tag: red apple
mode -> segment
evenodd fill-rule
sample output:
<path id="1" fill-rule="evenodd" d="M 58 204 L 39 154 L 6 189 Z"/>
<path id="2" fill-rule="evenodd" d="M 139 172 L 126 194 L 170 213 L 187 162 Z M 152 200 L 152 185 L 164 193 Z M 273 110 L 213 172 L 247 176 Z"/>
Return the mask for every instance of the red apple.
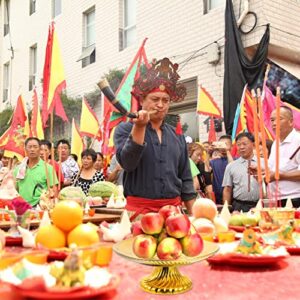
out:
<path id="1" fill-rule="evenodd" d="M 182 247 L 180 243 L 177 239 L 171 237 L 167 237 L 160 242 L 157 248 L 157 255 L 160 259 L 165 260 L 171 260 L 179 258 L 182 253 Z"/>
<path id="2" fill-rule="evenodd" d="M 144 234 L 144 233 L 141 226 L 141 221 L 137 221 L 133 223 L 132 226 L 131 230 L 133 235 L 134 236 L 141 235 L 139 234 Z"/>
<path id="3" fill-rule="evenodd" d="M 190 221 L 187 215 L 181 214 L 175 214 L 177 215 L 172 215 L 167 218 L 165 224 L 166 224 L 166 228 L 168 235 L 177 238 L 182 238 L 188 234 L 190 229 Z"/>
<path id="4" fill-rule="evenodd" d="M 178 207 L 171 205 L 166 205 L 161 208 L 160 207 L 159 214 L 163 216 L 164 220 L 165 220 L 171 215 L 180 213 L 180 211 Z"/>
<path id="5" fill-rule="evenodd" d="M 182 250 L 185 255 L 188 256 L 196 256 L 200 254 L 203 249 L 203 241 L 200 235 L 201 234 L 195 233 L 194 234 L 190 234 L 186 236 L 180 240 L 182 246 Z"/>
<path id="6" fill-rule="evenodd" d="M 141 219 L 141 226 L 144 233 L 149 234 L 159 234 L 162 230 L 164 223 L 164 218 L 158 213 L 146 213 Z"/>
<path id="7" fill-rule="evenodd" d="M 163 239 L 164 239 L 168 237 L 168 235 L 165 228 L 163 228 L 163 229 L 160 234 L 159 233 L 157 240 L 159 244 Z"/>
<path id="8" fill-rule="evenodd" d="M 133 243 L 133 251 L 136 256 L 143 258 L 151 258 L 155 255 L 156 251 L 157 245 L 156 239 L 152 236 L 150 235 L 142 234 L 135 237 Z"/>

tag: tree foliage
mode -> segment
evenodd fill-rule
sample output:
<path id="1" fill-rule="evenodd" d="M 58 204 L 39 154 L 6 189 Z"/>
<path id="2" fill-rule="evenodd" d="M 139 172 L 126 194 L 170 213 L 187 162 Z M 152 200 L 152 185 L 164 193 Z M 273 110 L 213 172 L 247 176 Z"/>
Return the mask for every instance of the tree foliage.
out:
<path id="1" fill-rule="evenodd" d="M 0 113 L 0 136 L 8 129 L 11 122 L 10 123 L 13 114 L 13 110 L 12 106 L 8 106 L 1 112 Z"/>

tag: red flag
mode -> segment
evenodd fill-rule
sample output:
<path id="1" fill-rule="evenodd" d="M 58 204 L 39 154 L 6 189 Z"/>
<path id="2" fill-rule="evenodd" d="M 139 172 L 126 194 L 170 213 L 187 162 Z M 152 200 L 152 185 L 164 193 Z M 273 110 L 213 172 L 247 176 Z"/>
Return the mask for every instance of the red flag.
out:
<path id="1" fill-rule="evenodd" d="M 175 131 L 177 135 L 182 135 L 183 133 L 182 127 L 180 119 L 180 116 L 178 116 L 178 118 Z"/>
<path id="2" fill-rule="evenodd" d="M 61 55 L 59 45 L 54 26 L 53 22 L 49 27 L 49 31 L 46 50 L 45 61 L 43 75 L 43 101 L 42 110 L 43 124 L 45 128 L 49 116 L 55 108 L 55 113 L 65 121 L 69 121 L 65 113 L 61 100 L 60 95 L 62 91 L 66 86 L 65 78 L 64 73 Z"/>
<path id="3" fill-rule="evenodd" d="M 23 100 L 21 96 L 19 96 L 17 102 L 14 112 L 13 117 L 10 128 L 8 130 L 8 142 L 3 148 L 5 151 L 5 156 L 12 157 L 16 156 L 20 160 L 25 156 L 25 152 L 24 145 L 26 138 L 31 135 L 30 130 L 26 109 L 24 105 Z"/>
<path id="4" fill-rule="evenodd" d="M 212 116 L 210 119 L 210 126 L 209 130 L 208 139 L 209 142 L 213 142 L 217 140 L 215 128 L 214 123 L 214 119 Z"/>

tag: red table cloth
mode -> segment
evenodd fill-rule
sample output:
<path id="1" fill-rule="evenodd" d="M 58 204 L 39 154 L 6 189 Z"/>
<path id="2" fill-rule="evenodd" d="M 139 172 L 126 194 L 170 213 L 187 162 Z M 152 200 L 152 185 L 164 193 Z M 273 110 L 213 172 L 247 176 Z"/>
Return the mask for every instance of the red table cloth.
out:
<path id="1" fill-rule="evenodd" d="M 154 295 L 145 292 L 140 289 L 139 284 L 140 279 L 152 272 L 152 267 L 142 265 L 129 261 L 114 254 L 110 268 L 113 273 L 120 276 L 120 282 L 117 291 L 94 299 L 135 300 L 151 300 L 172 298 L 170 299 L 199 300 L 203 299 L 230 300 L 242 299 L 245 300 L 259 299 L 266 300 L 280 299 L 291 300 L 300 298 L 300 256 L 292 256 L 280 263 L 277 267 L 267 268 L 253 268 L 223 267 L 212 267 L 206 262 L 200 262 L 192 265 L 180 267 L 181 273 L 190 277 L 193 282 L 193 289 L 187 293 L 169 296 Z M 6 285 L 2 283 L 0 286 L 0 299 L 11 300 L 24 300 L 12 295 L 11 289 Z"/>

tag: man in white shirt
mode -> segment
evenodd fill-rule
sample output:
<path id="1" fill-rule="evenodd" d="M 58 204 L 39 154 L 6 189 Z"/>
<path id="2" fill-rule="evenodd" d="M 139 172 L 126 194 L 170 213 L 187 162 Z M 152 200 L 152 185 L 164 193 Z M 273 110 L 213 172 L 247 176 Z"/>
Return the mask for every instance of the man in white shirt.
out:
<path id="1" fill-rule="evenodd" d="M 275 133 L 276 127 L 276 123 L 279 122 L 280 126 L 279 164 L 279 185 L 278 197 L 281 201 L 281 206 L 285 206 L 286 201 L 289 197 L 292 200 L 294 207 L 300 207 L 300 134 L 294 129 L 293 116 L 292 110 L 286 106 L 282 106 L 280 109 L 280 120 L 276 120 L 276 110 L 273 111 L 271 115 L 271 120 L 272 128 Z M 273 142 L 269 159 L 270 179 L 271 180 L 270 187 L 273 196 L 276 191 L 275 173 L 276 157 L 276 142 Z"/>

